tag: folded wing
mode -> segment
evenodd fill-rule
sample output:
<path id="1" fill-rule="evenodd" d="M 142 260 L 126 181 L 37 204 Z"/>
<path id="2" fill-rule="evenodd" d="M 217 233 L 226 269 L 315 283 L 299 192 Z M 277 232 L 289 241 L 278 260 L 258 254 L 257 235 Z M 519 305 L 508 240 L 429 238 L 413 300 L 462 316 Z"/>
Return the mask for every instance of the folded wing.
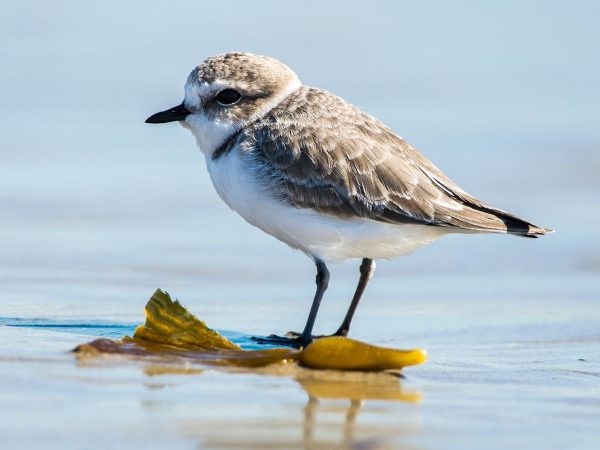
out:
<path id="1" fill-rule="evenodd" d="M 479 232 L 505 232 L 534 238 L 550 231 L 478 200 L 462 190 L 421 154 L 379 121 L 364 113 L 340 98 L 322 90 L 303 87 L 247 130 L 244 135 L 265 181 L 279 199 L 299 208 L 311 208 L 321 212 L 350 218 L 357 217 L 393 223 L 414 223 L 426 225 L 450 227 Z"/>

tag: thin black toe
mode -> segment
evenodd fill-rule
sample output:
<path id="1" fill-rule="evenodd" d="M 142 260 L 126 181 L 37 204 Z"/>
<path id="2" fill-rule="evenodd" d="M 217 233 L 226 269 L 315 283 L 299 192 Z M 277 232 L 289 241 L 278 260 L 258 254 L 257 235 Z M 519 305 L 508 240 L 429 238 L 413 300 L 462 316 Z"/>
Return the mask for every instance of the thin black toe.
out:
<path id="1" fill-rule="evenodd" d="M 278 336 L 273 334 L 266 337 L 254 336 L 250 338 L 259 344 L 264 345 L 268 345 L 285 347 L 300 348 L 305 347 L 312 342 L 312 338 L 306 339 L 300 335 L 293 337 L 286 337 Z"/>

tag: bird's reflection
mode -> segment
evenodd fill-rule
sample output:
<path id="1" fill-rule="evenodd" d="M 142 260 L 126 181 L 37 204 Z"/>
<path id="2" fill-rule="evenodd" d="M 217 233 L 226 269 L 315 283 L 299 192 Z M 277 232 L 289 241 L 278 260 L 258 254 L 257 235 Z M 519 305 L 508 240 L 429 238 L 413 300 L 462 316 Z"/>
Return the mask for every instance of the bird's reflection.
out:
<path id="1" fill-rule="evenodd" d="M 315 444 L 314 431 L 317 425 L 315 420 L 317 409 L 320 403 L 318 397 L 309 396 L 307 403 L 304 409 L 304 431 L 303 435 L 305 447 L 310 448 Z M 364 400 L 351 399 L 347 410 L 345 416 L 343 431 L 343 438 L 342 445 L 349 448 L 353 440 L 353 433 L 356 422 L 356 418 L 364 403 Z"/>
<path id="2" fill-rule="evenodd" d="M 187 433 L 200 440 L 202 448 L 238 448 L 242 449 L 295 448 L 307 450 L 328 449 L 378 449 L 387 448 L 390 441 L 397 443 L 418 433 L 418 409 L 411 405 L 422 401 L 422 394 L 417 391 L 403 389 L 401 379 L 397 374 L 299 370 L 292 376 L 307 396 L 306 403 L 300 406 L 302 412 L 299 422 L 289 410 L 285 419 L 278 413 L 263 410 L 258 418 L 250 412 L 247 416 L 239 404 L 230 406 L 236 411 L 225 421 L 216 420 L 209 416 L 189 427 L 185 427 Z M 143 370 L 154 381 L 146 387 L 153 389 L 159 375 L 174 375 L 178 373 L 172 366 L 168 368 L 148 366 Z M 155 399 L 143 405 L 144 409 L 158 411 L 160 407 Z M 193 375 L 201 373 L 192 371 L 188 368 L 181 368 L 180 374 Z M 358 417 L 363 413 L 369 415 L 369 420 L 362 425 Z M 171 402 L 163 411 L 173 407 Z"/>
<path id="3" fill-rule="evenodd" d="M 304 409 L 303 439 L 304 449 L 321 448 L 319 441 L 315 439 L 315 432 L 319 424 L 316 418 L 322 400 L 347 400 L 347 407 L 343 409 L 344 418 L 341 441 L 337 447 L 344 448 L 379 448 L 381 443 L 378 439 L 358 443 L 354 436 L 358 416 L 365 403 L 369 400 L 387 400 L 403 402 L 418 403 L 422 401 L 420 392 L 403 390 L 398 377 L 392 374 L 352 374 L 352 378 L 348 380 L 343 377 L 297 377 L 296 379 L 309 397 Z"/>

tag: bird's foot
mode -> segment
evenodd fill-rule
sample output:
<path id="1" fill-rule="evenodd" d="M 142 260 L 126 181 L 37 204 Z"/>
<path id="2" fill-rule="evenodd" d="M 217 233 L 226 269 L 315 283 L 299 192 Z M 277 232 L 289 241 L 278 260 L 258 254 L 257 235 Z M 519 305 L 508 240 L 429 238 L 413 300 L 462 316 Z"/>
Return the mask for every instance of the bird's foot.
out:
<path id="1" fill-rule="evenodd" d="M 348 330 L 338 329 L 336 332 L 330 335 L 313 335 L 311 336 L 313 340 L 319 339 L 327 337 L 346 337 L 348 333 Z M 294 331 L 290 331 L 286 333 L 286 337 L 287 336 L 291 338 L 296 338 L 301 336 L 301 333 L 299 333 Z"/>
<path id="2" fill-rule="evenodd" d="M 299 334 L 292 336 L 288 332 L 288 336 L 280 336 L 273 334 L 266 337 L 262 337 L 254 336 L 250 338 L 259 344 L 266 345 L 280 346 L 296 348 L 300 348 L 305 347 L 311 343 L 313 339 L 312 338 L 306 338 Z"/>

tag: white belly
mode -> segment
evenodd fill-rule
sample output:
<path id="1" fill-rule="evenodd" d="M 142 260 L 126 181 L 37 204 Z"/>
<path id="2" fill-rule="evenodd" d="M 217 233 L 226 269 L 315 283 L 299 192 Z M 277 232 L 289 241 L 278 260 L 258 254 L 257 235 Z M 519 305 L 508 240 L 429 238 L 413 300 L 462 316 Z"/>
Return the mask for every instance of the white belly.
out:
<path id="1" fill-rule="evenodd" d="M 330 262 L 337 262 L 354 258 L 387 259 L 407 254 L 445 234 L 449 231 L 439 227 L 405 224 L 392 225 L 367 219 L 340 219 L 311 210 L 292 207 L 274 199 L 254 177 L 252 171 L 248 169 L 249 160 L 238 152 L 237 149 L 233 149 L 215 161 L 207 156 L 207 166 L 214 185 L 218 193 L 225 202 L 248 222 L 287 244 L 291 247 L 302 251 L 308 255 Z"/>

